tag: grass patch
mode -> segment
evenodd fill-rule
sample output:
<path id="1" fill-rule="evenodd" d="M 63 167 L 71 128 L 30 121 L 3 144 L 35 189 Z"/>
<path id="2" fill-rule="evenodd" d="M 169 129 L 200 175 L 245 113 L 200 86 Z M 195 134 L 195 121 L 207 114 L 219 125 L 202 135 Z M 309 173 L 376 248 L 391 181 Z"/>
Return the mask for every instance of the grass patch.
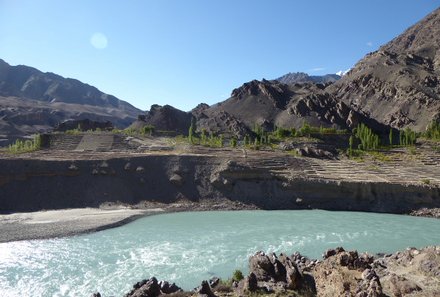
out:
<path id="1" fill-rule="evenodd" d="M 421 179 L 421 182 L 424 184 L 429 185 L 430 184 L 430 180 L 428 179 Z"/>
<path id="2" fill-rule="evenodd" d="M 390 156 L 385 154 L 381 152 L 373 151 L 368 152 L 368 154 L 376 161 L 384 162 L 388 162 L 392 161 L 391 157 Z"/>

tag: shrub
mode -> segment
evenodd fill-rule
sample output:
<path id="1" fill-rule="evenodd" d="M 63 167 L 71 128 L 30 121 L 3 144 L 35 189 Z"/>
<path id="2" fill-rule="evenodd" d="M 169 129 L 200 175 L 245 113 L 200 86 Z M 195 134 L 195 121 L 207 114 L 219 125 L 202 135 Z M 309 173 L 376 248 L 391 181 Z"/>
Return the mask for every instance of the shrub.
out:
<path id="1" fill-rule="evenodd" d="M 147 125 L 143 127 L 140 130 L 140 134 L 145 135 L 149 135 L 151 136 L 154 132 L 155 129 L 154 126 L 150 125 Z"/>
<path id="2" fill-rule="evenodd" d="M 242 280 L 243 279 L 244 279 L 243 273 L 239 270 L 235 270 L 233 273 L 232 278 L 233 281 L 237 281 L 238 282 Z"/>

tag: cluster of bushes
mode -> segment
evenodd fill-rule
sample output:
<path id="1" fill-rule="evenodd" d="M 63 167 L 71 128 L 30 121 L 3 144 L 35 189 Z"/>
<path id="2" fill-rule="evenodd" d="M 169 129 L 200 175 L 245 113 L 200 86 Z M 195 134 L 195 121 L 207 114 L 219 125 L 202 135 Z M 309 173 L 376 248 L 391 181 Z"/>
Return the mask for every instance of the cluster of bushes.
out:
<path id="1" fill-rule="evenodd" d="M 8 152 L 11 153 L 17 154 L 18 153 L 23 153 L 35 151 L 41 149 L 42 140 L 41 139 L 41 135 L 37 134 L 32 140 L 23 140 L 17 139 L 14 144 L 9 145 L 8 148 Z"/>
<path id="2" fill-rule="evenodd" d="M 124 130 L 114 128 L 111 132 L 115 134 L 123 134 L 129 136 L 144 135 L 142 136 L 148 135 L 152 136 L 155 130 L 155 127 L 151 125 L 147 125 L 143 127 L 142 127 L 139 129 L 132 128 L 122 129 Z"/>
<path id="3" fill-rule="evenodd" d="M 253 131 L 257 136 L 259 138 L 266 133 L 266 135 L 269 135 L 279 140 L 282 140 L 288 137 L 305 137 L 305 136 L 309 137 L 313 134 L 318 134 L 322 135 L 327 134 L 345 134 L 348 132 L 345 130 L 338 130 L 335 128 L 326 128 L 322 126 L 318 127 L 311 126 L 307 123 L 303 123 L 302 127 L 298 129 L 292 128 L 286 129 L 288 128 L 279 127 L 275 126 L 272 132 L 265 132 L 261 126 L 255 125 Z"/>

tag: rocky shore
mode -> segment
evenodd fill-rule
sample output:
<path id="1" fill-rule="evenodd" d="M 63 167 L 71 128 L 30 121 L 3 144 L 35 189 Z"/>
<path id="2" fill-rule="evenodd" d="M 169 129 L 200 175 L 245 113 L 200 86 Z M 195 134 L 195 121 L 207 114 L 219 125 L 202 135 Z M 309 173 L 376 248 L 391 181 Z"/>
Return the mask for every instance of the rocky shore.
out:
<path id="1" fill-rule="evenodd" d="M 346 251 L 341 247 L 325 251 L 321 260 L 312 260 L 297 253 L 290 255 L 258 252 L 249 258 L 249 274 L 245 277 L 236 271 L 231 279 L 224 280 L 214 277 L 209 280 L 204 280 L 199 287 L 191 291 L 184 291 L 175 284 L 171 284 L 166 281 L 159 281 L 154 277 L 136 283 L 131 291 L 127 293 L 124 297 L 149 297 L 168 296 L 173 297 L 196 296 L 202 297 L 243 296 L 317 296 L 321 297 L 340 296 L 370 297 L 401 296 L 420 296 L 429 297 L 440 296 L 440 246 L 432 246 L 419 249 L 411 248 L 391 254 L 379 255 L 360 254 L 356 251 Z M 100 293 L 95 293 L 91 296 L 100 297 Z"/>

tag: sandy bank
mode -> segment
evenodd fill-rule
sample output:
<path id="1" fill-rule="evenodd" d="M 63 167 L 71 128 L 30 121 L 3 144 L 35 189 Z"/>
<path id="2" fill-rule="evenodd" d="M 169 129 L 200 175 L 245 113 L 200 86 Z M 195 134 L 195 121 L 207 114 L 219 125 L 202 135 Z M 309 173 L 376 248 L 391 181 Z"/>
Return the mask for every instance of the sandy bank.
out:
<path id="1" fill-rule="evenodd" d="M 79 209 L 74 209 L 56 210 L 21 213 L 17 213 L 5 215 L 0 215 L 0 242 L 4 242 L 34 239 L 42 239 L 74 235 L 102 230 L 107 228 L 114 227 L 127 223 L 141 216 L 164 212 L 163 208 L 143 209 L 139 209 L 121 208 L 108 210 L 96 208 L 83 208 Z"/>

